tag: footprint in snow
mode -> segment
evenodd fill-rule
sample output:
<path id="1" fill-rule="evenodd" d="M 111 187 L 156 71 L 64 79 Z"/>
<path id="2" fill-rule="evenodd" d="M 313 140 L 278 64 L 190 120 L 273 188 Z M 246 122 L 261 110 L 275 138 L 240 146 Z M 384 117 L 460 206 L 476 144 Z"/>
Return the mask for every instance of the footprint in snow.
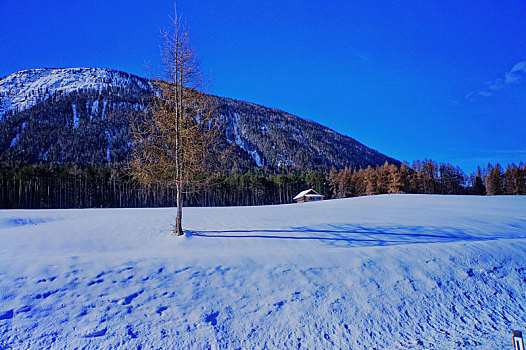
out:
<path id="1" fill-rule="evenodd" d="M 214 312 L 209 315 L 205 317 L 205 321 L 209 323 L 213 326 L 217 325 L 217 317 L 219 314 L 219 312 Z"/>
<path id="2" fill-rule="evenodd" d="M 127 325 L 127 334 L 132 338 L 137 338 L 138 336 L 139 335 L 135 332 L 133 330 L 131 325 Z"/>
<path id="3" fill-rule="evenodd" d="M 0 320 L 10 319 L 13 318 L 14 314 L 13 310 L 12 309 L 4 312 L 0 312 Z"/>
<path id="4" fill-rule="evenodd" d="M 142 292 L 143 291 L 140 291 L 129 295 L 124 298 L 119 300 L 117 303 L 121 305 L 129 305 L 133 300 L 134 299 L 139 296 Z"/>
<path id="5" fill-rule="evenodd" d="M 31 307 L 27 305 L 26 305 L 24 306 L 23 306 L 17 310 L 17 313 L 22 313 L 29 312 L 31 309 Z"/>
<path id="6" fill-rule="evenodd" d="M 93 280 L 87 283 L 87 286 L 92 286 L 92 285 L 101 283 L 105 280 L 101 278 L 98 279 L 94 280 Z"/>
<path id="7" fill-rule="evenodd" d="M 168 309 L 168 307 L 162 306 L 160 307 L 155 311 L 160 315 L 162 315 L 163 312 Z"/>
<path id="8" fill-rule="evenodd" d="M 79 313 L 78 317 L 82 317 L 87 315 L 88 313 L 87 309 L 85 308 Z"/>
<path id="9" fill-rule="evenodd" d="M 285 301 L 280 301 L 274 304 L 274 305 L 278 311 L 283 305 L 284 305 Z"/>
<path id="10" fill-rule="evenodd" d="M 52 291 L 45 292 L 42 294 L 38 294 L 33 298 L 38 299 L 45 299 L 51 295 L 59 291 L 57 290 Z"/>
<path id="11" fill-rule="evenodd" d="M 53 282 L 56 278 L 56 276 L 52 276 L 54 277 L 51 277 L 47 279 L 46 278 L 40 279 L 36 282 L 38 283 L 49 282 Z"/>
<path id="12" fill-rule="evenodd" d="M 98 337 L 103 336 L 105 335 L 107 331 L 107 327 L 103 328 L 103 329 L 90 332 L 85 335 L 86 338 Z"/>

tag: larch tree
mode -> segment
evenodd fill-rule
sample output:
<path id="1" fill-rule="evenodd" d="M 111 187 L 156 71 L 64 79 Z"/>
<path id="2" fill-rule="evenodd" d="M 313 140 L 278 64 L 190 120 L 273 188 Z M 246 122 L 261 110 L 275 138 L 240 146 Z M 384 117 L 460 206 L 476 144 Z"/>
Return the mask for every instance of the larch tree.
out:
<path id="1" fill-rule="evenodd" d="M 488 168 L 489 172 L 486 178 L 486 185 L 487 195 L 502 195 L 504 192 L 503 180 L 502 178 L 503 174 L 502 169 L 499 163 L 497 163 L 494 168 L 490 165 L 492 164 L 488 164 Z"/>
<path id="2" fill-rule="evenodd" d="M 145 114 L 135 123 L 134 130 L 135 141 L 133 154 L 129 166 L 132 175 L 141 184 L 147 186 L 160 185 L 175 189 L 176 195 L 175 203 L 177 210 L 174 231 L 176 235 L 184 235 L 182 222 L 184 194 L 198 188 L 199 182 L 207 177 L 202 175 L 211 169 L 209 159 L 219 128 L 213 115 L 214 98 L 203 93 L 204 81 L 200 71 L 195 49 L 190 45 L 188 32 L 177 16 L 172 21 L 171 30 L 164 32 L 161 53 L 163 71 L 160 77 L 152 79 L 155 94 L 154 101 Z"/>
<path id="3" fill-rule="evenodd" d="M 388 193 L 395 194 L 405 193 L 404 192 L 404 187 L 402 179 L 401 172 L 394 164 L 390 164 L 388 167 L 388 176 L 389 180 L 388 185 Z"/>

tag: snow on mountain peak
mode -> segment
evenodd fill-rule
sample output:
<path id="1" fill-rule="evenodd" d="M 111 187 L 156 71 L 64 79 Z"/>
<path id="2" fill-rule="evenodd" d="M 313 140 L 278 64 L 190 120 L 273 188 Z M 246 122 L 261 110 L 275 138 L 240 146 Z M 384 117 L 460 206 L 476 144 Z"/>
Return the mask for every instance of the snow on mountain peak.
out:
<path id="1" fill-rule="evenodd" d="M 85 89 L 90 89 L 101 90 L 109 86 L 113 86 L 122 87 L 131 85 L 135 85 L 141 89 L 150 89 L 151 85 L 147 79 L 141 78 L 127 73 L 114 70 L 99 68 L 65 68 L 61 69 L 47 68 L 24 70 L 10 75 L 0 81 L 0 121 L 9 111 L 22 111 L 32 107 L 40 101 L 47 99 L 54 93 L 69 93 Z"/>

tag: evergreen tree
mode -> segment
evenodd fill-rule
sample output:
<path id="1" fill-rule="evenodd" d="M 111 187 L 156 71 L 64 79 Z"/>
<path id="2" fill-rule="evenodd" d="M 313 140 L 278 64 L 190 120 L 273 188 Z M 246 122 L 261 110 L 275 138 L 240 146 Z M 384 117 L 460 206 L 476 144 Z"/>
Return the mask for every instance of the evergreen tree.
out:
<path id="1" fill-rule="evenodd" d="M 486 195 L 486 188 L 483 183 L 481 174 L 481 170 L 480 167 L 478 167 L 476 176 L 474 180 L 473 189 L 473 193 L 476 195 Z"/>
<path id="2" fill-rule="evenodd" d="M 513 195 L 518 194 L 518 185 L 516 181 L 517 180 L 515 174 L 514 169 L 516 169 L 515 163 L 510 165 L 508 165 L 502 177 L 504 181 L 503 192 L 505 194 L 509 195 Z"/>
<path id="3" fill-rule="evenodd" d="M 497 163 L 494 168 L 490 165 L 492 164 L 488 164 L 488 169 L 489 171 L 486 180 L 486 185 L 487 195 L 501 195 L 504 193 L 503 180 L 501 165 Z"/>

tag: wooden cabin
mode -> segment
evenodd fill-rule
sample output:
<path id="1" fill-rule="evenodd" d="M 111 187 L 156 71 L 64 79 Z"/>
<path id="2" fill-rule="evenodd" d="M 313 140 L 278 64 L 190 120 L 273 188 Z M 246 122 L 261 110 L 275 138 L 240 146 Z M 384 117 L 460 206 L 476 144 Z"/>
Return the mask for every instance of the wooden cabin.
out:
<path id="1" fill-rule="evenodd" d="M 299 203 L 315 201 L 318 201 L 323 200 L 324 196 L 319 194 L 312 188 L 301 192 L 292 199 Z"/>

